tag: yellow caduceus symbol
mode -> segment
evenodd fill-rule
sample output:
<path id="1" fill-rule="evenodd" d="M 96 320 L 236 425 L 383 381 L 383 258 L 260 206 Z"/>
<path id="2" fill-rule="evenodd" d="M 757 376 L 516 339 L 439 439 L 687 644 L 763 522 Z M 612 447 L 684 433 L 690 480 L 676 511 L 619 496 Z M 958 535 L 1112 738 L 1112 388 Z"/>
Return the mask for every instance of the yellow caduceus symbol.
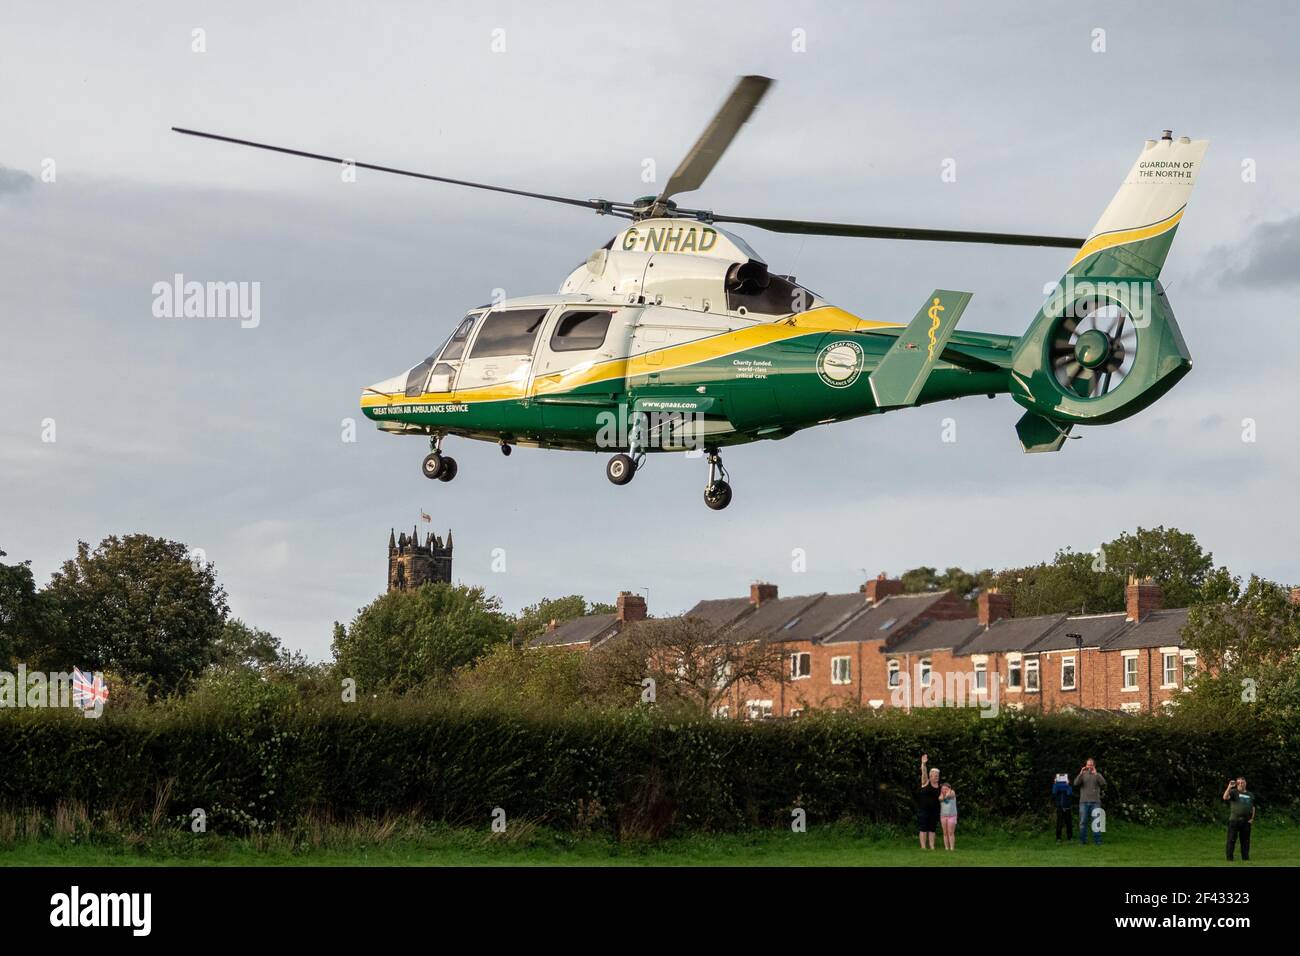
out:
<path id="1" fill-rule="evenodd" d="M 927 313 L 932 322 L 931 326 L 928 332 L 929 343 L 928 350 L 928 359 L 933 360 L 935 348 L 937 344 L 936 333 L 940 324 L 940 313 L 944 311 L 940 298 L 936 297 Z"/>

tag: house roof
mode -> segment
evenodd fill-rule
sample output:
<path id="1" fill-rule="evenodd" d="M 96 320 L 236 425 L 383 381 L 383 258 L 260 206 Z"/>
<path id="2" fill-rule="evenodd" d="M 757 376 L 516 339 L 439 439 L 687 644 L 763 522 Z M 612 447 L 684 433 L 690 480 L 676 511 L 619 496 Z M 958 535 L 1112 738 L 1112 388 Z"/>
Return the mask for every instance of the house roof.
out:
<path id="1" fill-rule="evenodd" d="M 948 592 L 896 595 L 889 596 L 853 618 L 825 639 L 823 643 L 832 644 L 884 640 L 902 632 L 914 619 L 946 596 Z"/>
<path id="2" fill-rule="evenodd" d="M 910 653 L 946 649 L 956 650 L 961 648 L 964 644 L 983 632 L 983 627 L 976 618 L 972 618 L 946 621 L 923 621 L 917 629 L 889 649 L 891 653 Z"/>
<path id="3" fill-rule="evenodd" d="M 961 648 L 958 653 L 962 655 L 1025 651 L 1067 617 L 1063 613 L 1022 618 L 1009 618 L 999 619 Z"/>
<path id="4" fill-rule="evenodd" d="M 1126 618 L 1123 611 L 1109 614 L 1066 617 L 1057 625 L 1036 642 L 1029 650 L 1033 652 L 1067 650 L 1073 650 L 1079 646 L 1069 634 L 1078 634 L 1082 639 L 1082 647 L 1093 648 L 1102 647 L 1126 627 Z"/>
<path id="5" fill-rule="evenodd" d="M 590 642 L 594 644 L 609 631 L 619 624 L 616 612 L 575 618 L 558 624 L 555 630 L 549 630 L 536 637 L 530 642 L 530 646 L 557 646 Z"/>
<path id="6" fill-rule="evenodd" d="M 796 596 L 765 601 L 736 625 L 740 630 L 772 640 L 783 641 L 799 639 L 792 632 L 802 625 L 804 614 L 827 596 L 824 593 L 810 595 Z"/>
<path id="7" fill-rule="evenodd" d="M 748 598 L 741 598 L 702 600 L 685 613 L 684 617 L 693 617 L 705 619 L 719 625 L 727 625 L 735 622 L 752 610 L 753 606 Z"/>
<path id="8" fill-rule="evenodd" d="M 1181 630 L 1187 624 L 1189 608 L 1153 611 L 1138 622 L 1131 622 L 1116 634 L 1103 646 L 1103 651 L 1169 646 L 1182 646 Z"/>
<path id="9" fill-rule="evenodd" d="M 844 594 L 823 594 L 816 601 L 803 607 L 795 616 L 782 625 L 780 636 L 781 640 L 796 640 L 819 641 L 837 630 L 853 617 L 870 607 L 870 603 L 861 591 Z"/>

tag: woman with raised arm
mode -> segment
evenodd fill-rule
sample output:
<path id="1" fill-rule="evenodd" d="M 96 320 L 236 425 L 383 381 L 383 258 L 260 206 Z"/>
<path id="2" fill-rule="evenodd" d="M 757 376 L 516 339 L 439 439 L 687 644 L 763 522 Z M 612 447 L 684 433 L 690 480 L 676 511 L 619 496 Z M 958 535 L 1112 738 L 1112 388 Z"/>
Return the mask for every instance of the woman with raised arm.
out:
<path id="1" fill-rule="evenodd" d="M 940 772 L 938 768 L 928 769 L 928 754 L 922 754 L 920 765 L 920 787 L 917 797 L 917 805 L 920 847 L 924 849 L 935 850 L 935 834 L 938 827 L 940 808 Z"/>

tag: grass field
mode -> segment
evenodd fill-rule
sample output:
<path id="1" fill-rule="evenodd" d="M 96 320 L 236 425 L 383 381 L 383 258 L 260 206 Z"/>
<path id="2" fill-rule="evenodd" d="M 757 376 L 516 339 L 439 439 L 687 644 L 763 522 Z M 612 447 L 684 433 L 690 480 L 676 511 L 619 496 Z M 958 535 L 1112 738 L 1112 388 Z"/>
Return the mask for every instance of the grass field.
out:
<path id="1" fill-rule="evenodd" d="M 103 845 L 56 837 L 20 840 L 0 850 L 0 866 L 232 865 L 237 866 L 934 866 L 1300 866 L 1300 826 L 1259 823 L 1254 832 L 1251 863 L 1228 864 L 1224 858 L 1224 828 L 1216 826 L 1156 829 L 1116 824 L 1102 846 L 1058 845 L 1050 834 L 1021 834 L 989 829 L 958 833 L 957 851 L 920 851 L 914 835 L 843 827 L 813 828 L 806 833 L 760 832 L 732 835 L 700 835 L 666 840 L 656 844 L 619 844 L 600 837 L 578 838 L 525 826 L 513 835 L 493 835 L 467 830 L 387 827 L 294 837 L 275 835 L 251 839 L 189 834 Z"/>

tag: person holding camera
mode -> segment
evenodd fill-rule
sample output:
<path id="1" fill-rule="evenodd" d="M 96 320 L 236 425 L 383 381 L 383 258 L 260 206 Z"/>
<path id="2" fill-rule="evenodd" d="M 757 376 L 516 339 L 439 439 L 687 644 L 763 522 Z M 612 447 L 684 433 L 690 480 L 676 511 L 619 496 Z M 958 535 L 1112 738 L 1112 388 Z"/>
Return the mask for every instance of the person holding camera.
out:
<path id="1" fill-rule="evenodd" d="M 1088 828 L 1092 826 L 1095 845 L 1102 845 L 1103 817 L 1094 823 L 1094 818 L 1101 816 L 1102 789 L 1106 783 L 1104 776 L 1098 772 L 1093 758 L 1088 758 L 1073 782 L 1073 786 L 1079 792 L 1080 822 L 1079 836 L 1081 845 L 1086 845 Z"/>
<path id="2" fill-rule="evenodd" d="M 1255 796 L 1247 790 L 1247 781 L 1243 776 L 1229 781 L 1223 795 L 1223 800 L 1229 802 L 1230 812 L 1227 831 L 1226 856 L 1228 861 L 1234 861 L 1234 851 L 1236 843 L 1240 838 L 1241 856 L 1242 861 L 1249 861 L 1251 827 L 1255 813 Z"/>

